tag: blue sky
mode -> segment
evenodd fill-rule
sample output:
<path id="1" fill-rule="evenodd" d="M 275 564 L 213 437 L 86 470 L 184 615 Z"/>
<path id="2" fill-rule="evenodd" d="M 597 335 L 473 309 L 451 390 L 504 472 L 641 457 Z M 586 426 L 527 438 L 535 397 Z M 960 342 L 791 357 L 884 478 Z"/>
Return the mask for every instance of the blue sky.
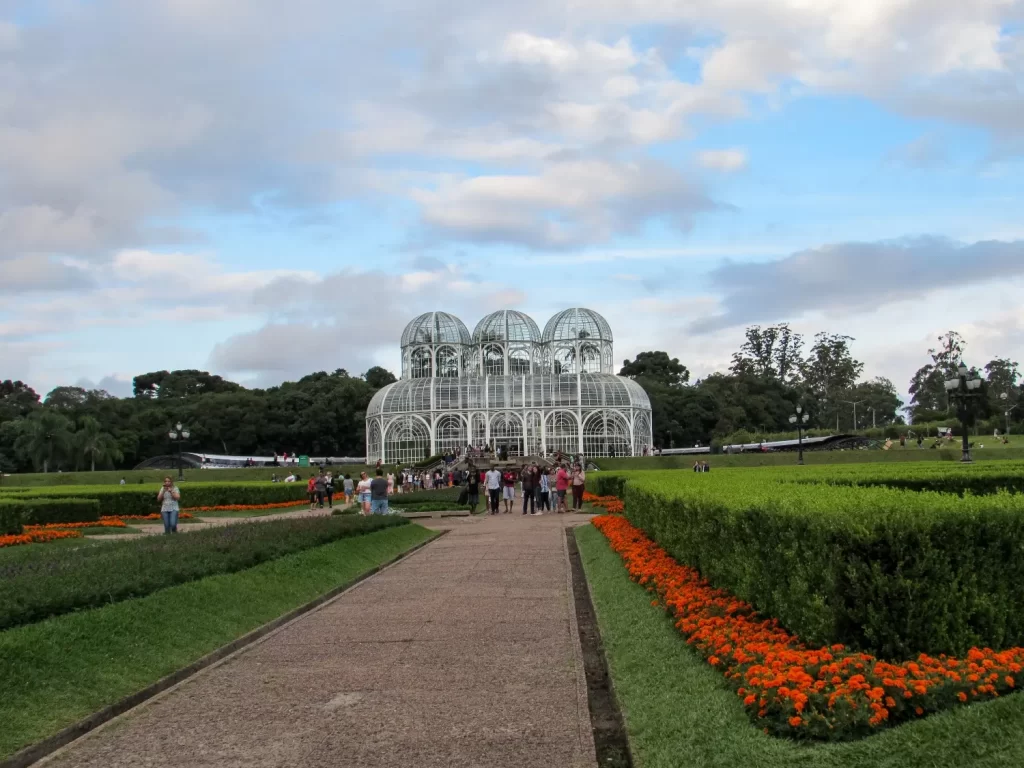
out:
<path id="1" fill-rule="evenodd" d="M 421 310 L 440 309 L 459 314 L 470 327 L 488 311 L 519 307 L 542 322 L 565 306 L 592 306 L 611 320 L 619 359 L 653 348 L 668 350 L 698 375 L 725 368 L 748 323 L 789 322 L 809 337 L 820 330 L 849 334 L 869 376 L 888 376 L 902 392 L 936 335 L 955 328 L 967 337 L 971 363 L 1017 354 L 1024 339 L 1020 292 L 1024 278 L 1024 2 L 826 0 L 812 7 L 776 0 L 698 0 L 677 6 L 607 0 L 582 13 L 577 4 L 529 0 L 513 9 L 448 0 L 439 6 L 396 0 L 372 8 L 323 0 L 154 0 L 0 2 L 0 378 L 21 378 L 40 391 L 77 381 L 126 395 L 134 374 L 165 368 L 202 368 L 254 385 L 272 384 L 319 369 L 397 367 L 400 328 Z"/>

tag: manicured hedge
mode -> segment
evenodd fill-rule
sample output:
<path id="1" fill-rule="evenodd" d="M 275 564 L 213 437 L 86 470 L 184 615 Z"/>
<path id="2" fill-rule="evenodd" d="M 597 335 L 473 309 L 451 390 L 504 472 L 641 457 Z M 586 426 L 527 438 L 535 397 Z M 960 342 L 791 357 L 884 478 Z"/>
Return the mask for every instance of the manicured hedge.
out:
<path id="1" fill-rule="evenodd" d="M 964 653 L 973 646 L 997 648 L 1024 645 L 1024 496 L 1003 493 L 980 497 L 878 488 L 845 487 L 779 482 L 779 473 L 726 472 L 703 474 L 680 472 L 627 473 L 624 479 L 602 474 L 587 483 L 598 493 L 614 493 L 618 484 L 628 519 L 665 548 L 678 561 L 695 568 L 714 585 L 729 590 L 764 614 L 776 618 L 809 645 L 841 643 L 893 660 L 921 654 Z"/>
<path id="2" fill-rule="evenodd" d="M 5 535 L 18 534 L 22 533 L 22 510 L 21 505 L 0 500 L 0 535 Z"/>
<path id="3" fill-rule="evenodd" d="M 343 538 L 406 524 L 408 520 L 395 516 L 348 516 L 242 523 L 175 536 L 152 536 L 76 549 L 49 549 L 43 546 L 35 556 L 0 566 L 0 630 L 45 619 L 52 616 L 150 594 L 156 590 L 216 574 L 236 572 L 285 555 L 325 544 Z"/>
<path id="4" fill-rule="evenodd" d="M 52 523 L 91 522 L 99 520 L 100 514 L 99 502 L 94 499 L 82 498 L 26 498 L 22 496 L 0 497 L 0 517 L 5 509 L 8 515 L 17 515 L 23 525 L 43 525 Z"/>
<path id="5" fill-rule="evenodd" d="M 180 504 L 182 508 L 239 504 L 255 505 L 291 501 L 300 501 L 306 498 L 306 483 L 266 483 L 190 483 L 179 487 L 181 494 Z M 83 486 L 40 488 L 17 494 L 20 499 L 63 498 L 86 498 L 99 500 L 101 515 L 146 515 L 160 511 L 160 505 L 156 498 L 160 486 L 127 486 Z"/>
<path id="6" fill-rule="evenodd" d="M 413 504 L 436 502 L 456 502 L 459 496 L 465 489 L 464 485 L 431 490 L 414 491 L 410 493 L 394 494 L 390 497 L 391 503 L 397 506 L 405 506 Z"/>

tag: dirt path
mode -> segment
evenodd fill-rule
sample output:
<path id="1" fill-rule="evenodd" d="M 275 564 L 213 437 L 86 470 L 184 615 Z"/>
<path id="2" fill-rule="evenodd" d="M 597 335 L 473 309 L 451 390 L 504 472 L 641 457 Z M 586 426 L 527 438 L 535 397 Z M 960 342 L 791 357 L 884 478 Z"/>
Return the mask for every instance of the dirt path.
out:
<path id="1" fill-rule="evenodd" d="M 43 762 L 50 766 L 184 766 L 264 767 L 476 766 L 520 768 L 589 768 L 596 766 L 564 529 L 583 517 L 510 515 L 428 521 L 428 525 L 450 529 L 443 538 L 241 652 L 78 741 Z"/>

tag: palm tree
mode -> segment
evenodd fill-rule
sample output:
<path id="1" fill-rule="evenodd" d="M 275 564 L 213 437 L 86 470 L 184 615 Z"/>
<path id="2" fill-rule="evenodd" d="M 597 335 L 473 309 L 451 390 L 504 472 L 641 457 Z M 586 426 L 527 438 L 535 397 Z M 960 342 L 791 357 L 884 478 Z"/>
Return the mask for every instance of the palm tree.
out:
<path id="1" fill-rule="evenodd" d="M 123 454 L 119 448 L 116 440 L 108 433 L 102 432 L 100 423 L 93 416 L 86 416 L 81 419 L 79 428 L 75 435 L 77 439 L 79 455 L 84 455 L 90 458 L 90 471 L 95 471 L 97 459 L 102 462 L 108 461 L 114 463 L 123 459 Z"/>
<path id="2" fill-rule="evenodd" d="M 15 444 L 15 449 L 24 456 L 28 457 L 36 468 L 41 467 L 44 473 L 48 472 L 51 464 L 65 457 L 69 454 L 73 438 L 71 424 L 67 418 L 46 408 L 41 408 L 34 411 L 25 421 L 23 430 Z"/>

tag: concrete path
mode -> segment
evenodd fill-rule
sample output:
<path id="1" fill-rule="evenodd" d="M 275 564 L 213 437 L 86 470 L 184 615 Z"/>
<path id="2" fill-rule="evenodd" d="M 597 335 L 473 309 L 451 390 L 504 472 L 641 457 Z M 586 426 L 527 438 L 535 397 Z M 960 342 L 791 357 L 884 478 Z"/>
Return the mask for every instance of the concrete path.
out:
<path id="1" fill-rule="evenodd" d="M 156 767 L 381 766 L 523 768 L 589 768 L 596 766 L 565 539 L 564 527 L 588 519 L 577 515 L 526 517 L 514 515 L 429 521 L 429 526 L 449 528 L 448 534 L 411 556 L 244 650 L 65 748 L 44 762 L 49 766 Z"/>

